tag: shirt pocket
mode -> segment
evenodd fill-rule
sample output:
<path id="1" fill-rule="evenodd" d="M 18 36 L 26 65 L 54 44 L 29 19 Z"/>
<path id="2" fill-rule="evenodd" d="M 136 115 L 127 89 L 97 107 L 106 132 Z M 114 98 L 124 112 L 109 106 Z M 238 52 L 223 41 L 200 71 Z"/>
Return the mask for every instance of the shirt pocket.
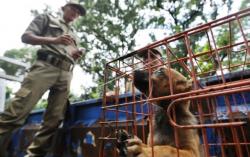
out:
<path id="1" fill-rule="evenodd" d="M 24 98 L 28 96 L 31 92 L 32 91 L 26 88 L 23 87 L 21 88 L 14 94 L 18 97 L 20 97 Z"/>
<path id="2" fill-rule="evenodd" d="M 49 23 L 48 28 L 47 35 L 50 36 L 56 37 L 62 35 L 63 33 L 63 29 L 59 26 L 52 23 Z"/>

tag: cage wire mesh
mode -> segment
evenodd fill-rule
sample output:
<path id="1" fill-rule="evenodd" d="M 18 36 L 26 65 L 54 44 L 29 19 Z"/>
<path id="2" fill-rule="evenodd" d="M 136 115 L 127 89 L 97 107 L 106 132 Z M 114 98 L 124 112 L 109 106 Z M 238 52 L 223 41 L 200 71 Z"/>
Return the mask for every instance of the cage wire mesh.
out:
<path id="1" fill-rule="evenodd" d="M 166 112 L 170 122 L 175 131 L 179 129 L 197 129 L 199 134 L 200 140 L 204 155 L 208 157 L 243 157 L 250 156 L 250 127 L 249 123 L 250 113 L 250 43 L 250 8 L 202 25 L 196 27 L 164 39 L 153 43 L 143 48 L 116 59 L 106 64 L 105 75 L 105 83 L 104 92 L 113 91 L 113 96 L 111 100 L 104 94 L 104 100 L 102 108 L 103 112 L 101 124 L 102 126 L 102 135 L 99 139 L 102 144 L 100 151 L 100 157 L 107 156 L 120 156 L 116 149 L 108 150 L 108 144 L 116 145 L 117 141 L 116 130 L 125 130 L 132 137 L 137 136 L 141 139 L 143 143 L 147 143 L 148 133 L 152 126 L 154 111 L 154 101 L 161 100 L 166 100 L 170 103 L 165 106 Z M 147 70 L 150 76 L 155 69 L 161 68 L 161 66 L 174 69 L 184 75 L 187 79 L 192 80 L 192 90 L 187 92 L 177 93 L 172 92 L 168 95 L 159 98 L 150 96 L 150 90 L 152 93 L 152 81 L 144 85 L 149 88 L 147 94 L 141 92 L 134 86 L 134 72 L 137 70 Z M 182 101 L 191 101 L 190 110 L 195 116 L 198 121 L 198 125 L 181 125 L 176 121 L 176 117 L 172 114 L 177 104 Z M 162 63 L 159 67 L 153 67 L 155 61 L 150 59 L 150 55 L 146 55 L 151 62 L 145 63 L 139 54 L 153 54 L 152 49 L 158 49 L 162 55 L 160 59 Z M 177 144 L 180 137 L 175 136 L 175 143 Z M 151 156 L 155 156 L 153 150 Z M 170 86 L 174 84 L 169 82 Z M 152 134 L 149 138 L 153 138 Z"/>

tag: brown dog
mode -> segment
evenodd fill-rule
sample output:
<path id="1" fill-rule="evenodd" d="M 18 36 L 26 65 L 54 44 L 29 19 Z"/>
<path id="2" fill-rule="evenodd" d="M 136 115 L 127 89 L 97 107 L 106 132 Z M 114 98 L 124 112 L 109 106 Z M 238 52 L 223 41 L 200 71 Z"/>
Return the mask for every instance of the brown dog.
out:
<path id="1" fill-rule="evenodd" d="M 179 153 L 179 157 L 201 157 L 200 144 L 198 133 L 196 129 L 177 129 L 177 133 L 179 144 L 179 149 L 176 148 L 175 139 L 174 128 L 170 125 L 169 120 L 166 114 L 166 109 L 170 103 L 170 100 L 163 100 L 154 102 L 155 106 L 157 106 L 154 114 L 152 130 L 149 133 L 148 140 L 148 144 L 143 144 L 141 140 L 138 138 L 129 139 L 127 148 L 129 157 L 152 157 L 152 145 L 153 147 L 155 157 L 177 157 Z M 134 83 L 137 88 L 142 92 L 147 95 L 151 94 L 153 98 L 158 97 L 170 95 L 170 78 L 172 79 L 173 89 L 173 94 L 179 93 L 186 92 L 191 90 L 192 85 L 191 81 L 188 81 L 183 75 L 176 71 L 172 69 L 168 69 L 163 66 L 152 73 L 150 77 L 152 81 L 152 91 L 149 91 L 148 87 L 149 85 L 149 76 L 147 71 L 134 71 Z M 189 109 L 190 101 L 182 101 L 181 104 L 176 104 L 175 110 L 176 116 L 176 123 L 180 125 L 187 125 L 198 124 L 196 119 Z M 152 135 L 153 137 L 153 143 L 150 141 Z M 172 74 L 169 77 L 169 71 Z"/>

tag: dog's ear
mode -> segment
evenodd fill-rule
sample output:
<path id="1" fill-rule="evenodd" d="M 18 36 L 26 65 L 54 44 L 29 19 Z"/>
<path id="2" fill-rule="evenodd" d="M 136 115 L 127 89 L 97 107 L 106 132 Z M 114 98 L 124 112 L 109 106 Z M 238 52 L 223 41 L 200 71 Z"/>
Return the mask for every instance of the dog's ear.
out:
<path id="1" fill-rule="evenodd" d="M 192 80 L 180 79 L 181 80 L 176 80 L 176 85 L 175 83 L 176 87 L 174 92 L 177 93 L 186 92 L 191 90 L 192 88 Z"/>
<path id="2" fill-rule="evenodd" d="M 193 80 L 188 80 L 187 82 L 186 91 L 188 91 L 192 90 L 193 86 Z"/>

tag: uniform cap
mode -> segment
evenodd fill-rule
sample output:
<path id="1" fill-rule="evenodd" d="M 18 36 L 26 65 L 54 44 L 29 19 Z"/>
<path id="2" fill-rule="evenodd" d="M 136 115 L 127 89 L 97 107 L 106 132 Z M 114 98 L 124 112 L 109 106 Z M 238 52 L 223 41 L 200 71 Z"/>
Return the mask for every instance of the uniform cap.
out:
<path id="1" fill-rule="evenodd" d="M 79 11 L 81 16 L 84 16 L 86 14 L 86 10 L 85 9 L 79 2 L 75 0 L 70 0 L 72 1 L 67 2 L 65 6 L 71 6 L 77 8 Z"/>

